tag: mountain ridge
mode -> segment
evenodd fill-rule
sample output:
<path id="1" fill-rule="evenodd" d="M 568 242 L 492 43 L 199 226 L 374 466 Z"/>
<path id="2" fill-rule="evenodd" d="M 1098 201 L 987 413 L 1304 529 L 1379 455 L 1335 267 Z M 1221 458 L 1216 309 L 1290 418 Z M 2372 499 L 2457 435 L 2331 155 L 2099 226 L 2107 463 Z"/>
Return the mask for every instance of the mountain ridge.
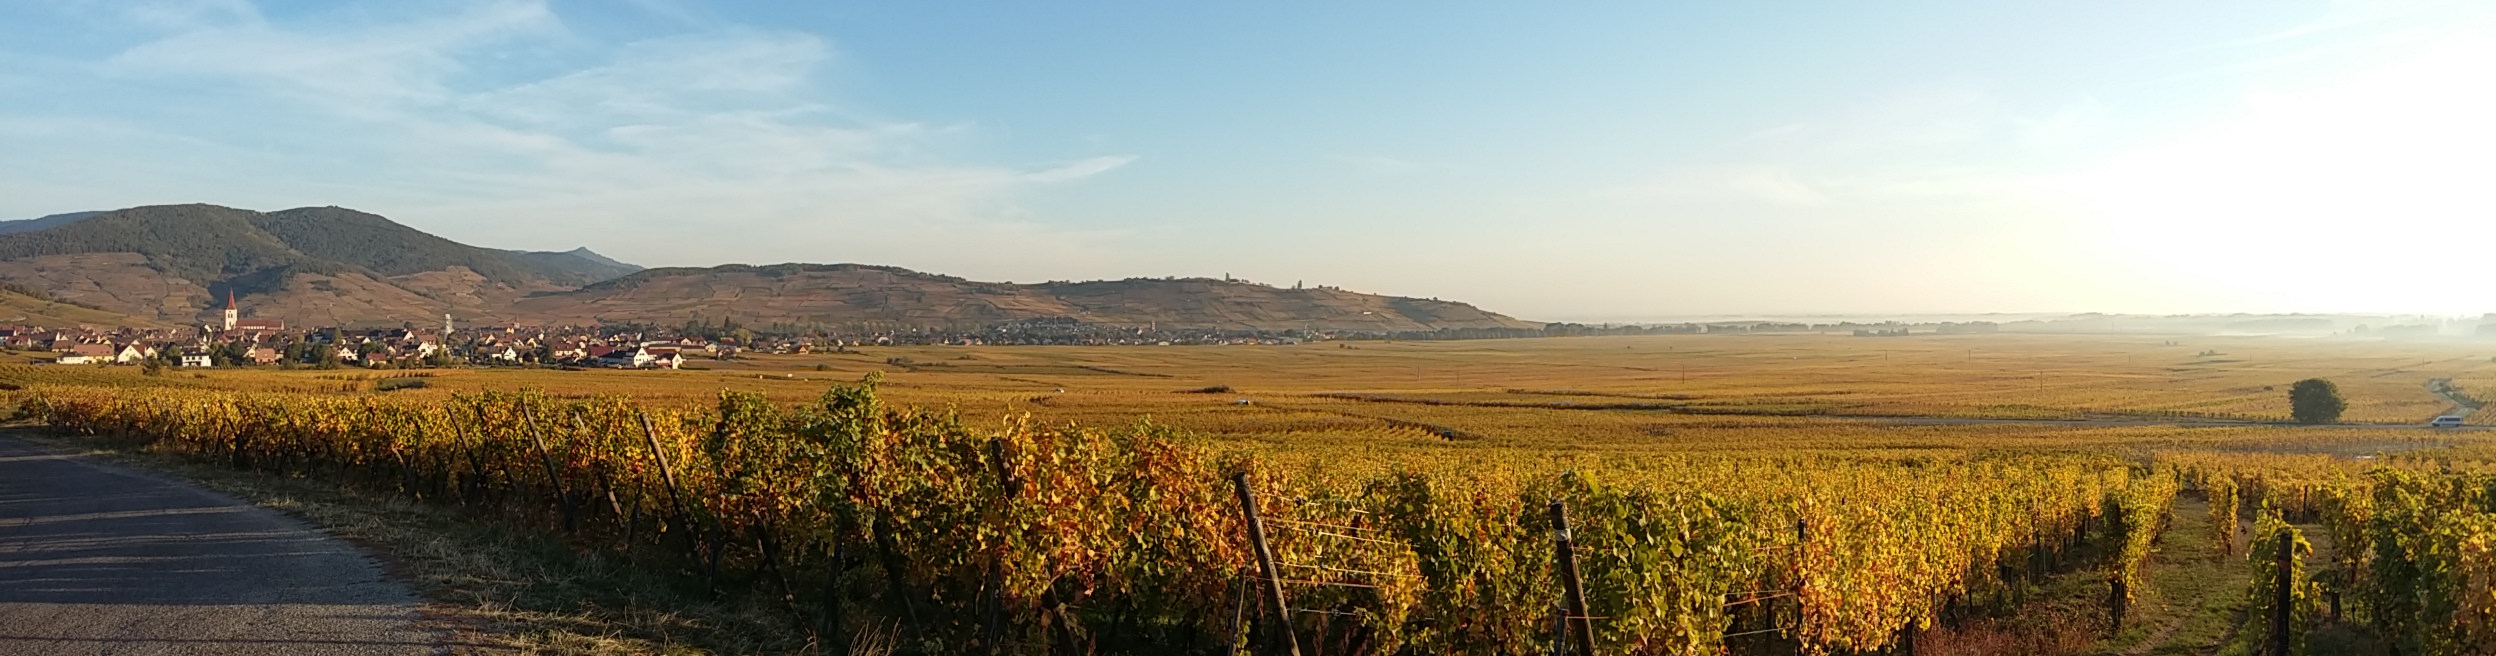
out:
<path id="1" fill-rule="evenodd" d="M 166 323 L 194 325 L 216 319 L 225 295 L 252 299 L 243 308 L 246 315 L 310 324 L 387 324 L 436 317 L 445 312 L 486 318 L 527 293 L 567 289 L 606 277 L 614 268 L 571 255 L 543 256 L 480 248 L 444 239 L 371 214 L 335 207 L 314 207 L 262 212 L 202 204 L 133 207 L 111 211 L 30 231 L 0 234 L 0 279 L 44 290 L 59 298 Z"/>
<path id="2" fill-rule="evenodd" d="M 41 230 L 64 225 L 107 213 L 103 211 L 81 211 L 49 215 L 30 219 L 10 220 L 0 220 L 0 234 L 9 234 Z"/>
<path id="3" fill-rule="evenodd" d="M 641 268 L 580 247 L 567 252 L 502 250 L 459 243 L 366 212 L 329 205 L 262 212 L 201 204 L 138 207 L 77 216 L 65 214 L 26 221 L 52 221 L 44 228 L 7 232 L 16 222 L 0 222 L 0 280 L 37 289 L 63 300 L 162 323 L 195 325 L 215 320 L 227 294 L 235 294 L 245 316 L 283 320 L 299 326 L 428 324 L 448 313 L 466 323 L 587 324 L 671 324 L 707 317 L 789 325 L 859 325 L 960 328 L 1039 319 L 1101 324 L 1239 330 L 1422 331 L 1455 328 L 1531 328 L 1541 326 L 1456 302 L 1357 293 L 1334 288 L 1284 288 L 1208 278 L 1150 278 L 1029 284 L 985 282 L 891 266 L 848 263 Z"/>
<path id="4" fill-rule="evenodd" d="M 1027 320 L 1066 319 L 1098 325 L 1227 330 L 1314 330 L 1384 332 L 1495 328 L 1535 328 L 1541 326 L 1458 302 L 1357 293 L 1328 287 L 1282 288 L 1241 281 L 1205 278 L 1151 278 L 1027 284 L 979 281 L 885 265 L 786 263 L 782 264 L 655 268 L 566 291 L 533 294 L 515 303 L 515 310 L 527 316 L 613 318 L 665 324 L 709 318 L 733 318 L 743 323 L 864 324 L 963 328 Z"/>

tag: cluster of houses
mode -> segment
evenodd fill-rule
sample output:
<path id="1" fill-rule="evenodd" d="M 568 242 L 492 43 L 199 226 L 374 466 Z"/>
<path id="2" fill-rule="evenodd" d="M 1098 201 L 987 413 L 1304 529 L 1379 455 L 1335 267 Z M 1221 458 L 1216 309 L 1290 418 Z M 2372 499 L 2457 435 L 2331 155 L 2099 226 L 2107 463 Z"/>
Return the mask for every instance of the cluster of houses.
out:
<path id="1" fill-rule="evenodd" d="M 705 336 L 662 328 L 594 328 L 567 326 L 509 326 L 489 328 L 419 328 L 363 329 L 321 328 L 292 331 L 281 321 L 241 319 L 229 313 L 223 324 L 187 329 L 58 329 L 0 327 L 0 345 L 16 351 L 53 352 L 59 364 L 144 364 L 152 361 L 185 367 L 284 365 L 411 367 L 457 364 L 676 369 L 696 359 L 732 359 L 743 353 L 804 353 L 861 346 L 1059 344 L 1135 345 L 1282 344 L 1304 342 L 1305 336 L 1258 333 L 1066 326 L 1005 325 L 973 330 L 900 329 L 855 335 L 817 335 L 799 337 Z"/>
<path id="2" fill-rule="evenodd" d="M 656 327 L 511 326 L 454 330 L 448 315 L 438 330 L 407 325 L 390 329 L 349 329 L 328 327 L 292 331 L 284 321 L 242 318 L 230 294 L 219 323 L 184 329 L 92 328 L 60 329 L 0 327 L 0 345 L 13 350 L 58 353 L 52 361 L 62 364 L 162 364 L 192 367 L 292 365 L 384 367 L 443 366 L 453 364 L 676 369 L 694 359 L 732 359 L 741 353 L 806 353 L 821 349 L 840 350 L 854 346 L 1055 344 L 1070 345 L 1278 344 L 1303 342 L 1311 336 L 1290 332 L 1230 331 L 1083 324 L 1070 320 L 1034 320 L 955 328 L 884 326 L 856 331 L 816 331 L 802 336 L 757 336 L 746 330 L 729 330 L 734 336 Z"/>
<path id="3" fill-rule="evenodd" d="M 205 367 L 284 364 L 383 367 L 439 366 L 449 364 L 536 364 L 595 367 L 676 369 L 692 356 L 733 357 L 738 348 L 733 339 L 719 341 L 690 337 L 646 339 L 643 333 L 612 333 L 574 328 L 507 328 L 455 332 L 447 318 L 439 331 L 409 327 L 390 329 L 317 329 L 291 332 L 283 321 L 241 318 L 230 296 L 221 324 L 185 329 L 0 327 L 0 347 L 23 352 L 51 352 L 55 364 L 140 365 L 152 362 L 185 367 Z"/>
<path id="4" fill-rule="evenodd" d="M 159 346 L 138 340 L 117 341 L 108 339 L 57 338 L 28 340 L 34 350 L 48 350 L 60 353 L 54 362 L 60 364 L 139 364 L 159 358 L 163 353 Z M 281 356 L 271 348 L 248 347 L 247 356 L 254 364 L 276 364 Z M 204 351 L 180 353 L 179 362 L 184 366 L 210 366 L 215 358 Z"/>
<path id="5" fill-rule="evenodd" d="M 55 353 L 54 364 L 142 365 L 152 361 L 186 367 L 299 364 L 380 367 L 437 366 L 447 364 L 541 364 L 591 367 L 676 369 L 687 361 L 688 353 L 715 358 L 734 354 L 733 348 L 711 343 L 686 344 L 684 340 L 644 340 L 592 337 L 555 338 L 494 332 L 466 336 L 455 342 L 436 332 L 400 329 L 359 331 L 328 329 L 299 333 L 240 334 L 218 330 L 200 334 L 188 330 L 86 329 L 20 328 L 0 328 L 0 342 L 12 350 Z"/>
<path id="6" fill-rule="evenodd" d="M 294 365 L 410 368 L 459 364 L 676 369 L 695 359 L 732 359 L 743 353 L 803 353 L 863 346 L 920 345 L 1200 345 L 1281 344 L 1394 336 L 1296 330 L 1270 331 L 1089 324 L 1066 318 L 1037 319 L 947 328 L 888 324 L 840 328 L 818 325 L 809 330 L 762 336 L 723 323 L 717 331 L 696 323 L 680 329 L 651 326 L 519 326 L 454 329 L 448 315 L 438 330 L 410 325 L 390 329 L 290 328 L 284 321 L 242 318 L 230 294 L 219 323 L 181 329 L 0 327 L 0 347 L 21 352 L 51 352 L 57 364 L 158 364 L 191 367 Z M 1477 338 L 1523 336 L 1431 333 L 1415 338 Z M 1548 334 L 1548 329 L 1519 331 Z"/>
<path id="7" fill-rule="evenodd" d="M 595 368 L 677 369 L 696 358 L 733 359 L 741 353 L 807 353 L 819 348 L 843 350 L 853 346 L 922 345 L 1195 345 L 1278 344 L 1361 339 L 1468 339 L 1582 335 L 1829 331 L 1851 329 L 1857 336 L 1901 336 L 1922 329 L 1944 334 L 1995 332 L 2001 327 L 1990 322 L 1922 324 L 1814 324 L 1755 322 L 1661 325 L 1614 325 L 1550 324 L 1532 328 L 1452 330 L 1399 333 L 1346 333 L 1305 330 L 1267 331 L 1089 324 L 1066 318 L 1034 319 L 950 328 L 885 325 L 844 330 L 819 326 L 794 336 L 760 336 L 724 323 L 715 331 L 697 321 L 681 329 L 654 327 L 509 326 L 455 331 L 448 315 L 438 330 L 406 325 L 398 329 L 291 329 L 282 321 L 241 318 L 230 294 L 220 325 L 204 325 L 194 329 L 49 329 L 0 327 L 0 346 L 19 351 L 50 351 L 59 364 L 164 364 L 191 367 L 262 365 L 358 366 L 375 368 L 468 365 L 529 365 Z"/>
<path id="8" fill-rule="evenodd" d="M 743 330 L 729 336 L 660 327 L 509 326 L 454 329 L 447 320 L 440 328 L 351 329 L 331 327 L 292 329 L 283 321 L 240 318 L 230 302 L 221 324 L 180 329 L 0 327 L 0 345 L 16 351 L 54 352 L 58 364 L 143 364 L 152 362 L 189 367 L 268 365 L 356 366 L 377 368 L 467 365 L 532 365 L 595 368 L 675 369 L 697 359 L 732 359 L 743 353 L 804 353 L 864 346 L 929 345 L 1199 345 L 1288 344 L 1358 337 L 1299 331 L 1253 331 L 1098 325 L 1062 320 L 1035 320 L 956 328 L 887 326 L 859 331 L 819 331 L 795 336 L 758 336 Z"/>

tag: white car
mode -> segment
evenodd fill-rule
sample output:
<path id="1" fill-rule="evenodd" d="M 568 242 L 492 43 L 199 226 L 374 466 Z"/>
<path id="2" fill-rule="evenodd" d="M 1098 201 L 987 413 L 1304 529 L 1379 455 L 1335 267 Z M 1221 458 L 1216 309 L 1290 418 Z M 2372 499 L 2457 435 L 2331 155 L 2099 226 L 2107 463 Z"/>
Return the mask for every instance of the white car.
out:
<path id="1" fill-rule="evenodd" d="M 2463 425 L 2464 417 L 2457 415 L 2446 415 L 2436 417 L 2430 421 L 2429 426 L 2435 428 L 2457 428 Z"/>

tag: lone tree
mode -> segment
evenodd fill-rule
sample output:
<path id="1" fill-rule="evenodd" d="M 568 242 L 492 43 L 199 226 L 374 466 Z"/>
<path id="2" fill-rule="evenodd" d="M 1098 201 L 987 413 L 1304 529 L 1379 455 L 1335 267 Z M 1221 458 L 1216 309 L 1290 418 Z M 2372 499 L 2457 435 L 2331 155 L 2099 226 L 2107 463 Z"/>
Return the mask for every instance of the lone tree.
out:
<path id="1" fill-rule="evenodd" d="M 2325 379 L 2315 378 L 2299 381 L 2293 385 L 2289 393 L 2293 417 L 2296 422 L 2306 424 L 2328 424 L 2337 422 L 2347 406 L 2335 384 Z"/>

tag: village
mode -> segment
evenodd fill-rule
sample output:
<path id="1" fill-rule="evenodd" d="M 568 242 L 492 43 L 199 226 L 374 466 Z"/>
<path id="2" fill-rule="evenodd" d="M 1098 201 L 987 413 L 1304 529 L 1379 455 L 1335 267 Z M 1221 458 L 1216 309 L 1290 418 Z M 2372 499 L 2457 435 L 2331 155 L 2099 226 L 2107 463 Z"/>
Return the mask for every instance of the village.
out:
<path id="1" fill-rule="evenodd" d="M 191 328 L 0 326 L 0 350 L 37 354 L 35 361 L 74 365 L 204 368 L 250 366 L 325 368 L 353 367 L 403 369 L 458 366 L 537 366 L 579 368 L 677 369 L 694 360 L 732 360 L 744 353 L 799 354 L 874 345 L 1129 345 L 1133 346 L 1287 344 L 1353 336 L 1288 332 L 1188 330 L 1090 325 L 1063 320 L 1024 321 L 956 329 L 895 326 L 864 326 L 759 332 L 724 321 L 714 325 L 691 322 L 683 326 L 503 326 L 459 328 L 447 314 L 439 327 L 406 324 L 398 328 L 291 327 L 281 320 L 244 318 L 230 294 L 219 322 Z"/>
<path id="2" fill-rule="evenodd" d="M 297 328 L 275 319 L 245 318 L 231 293 L 214 321 L 190 328 L 0 326 L 0 350 L 31 355 L 32 362 L 77 365 L 199 368 L 236 367 L 413 369 L 461 366 L 498 366 L 620 369 L 678 369 L 698 360 L 734 360 L 744 353 L 800 354 L 875 346 L 992 346 L 1019 345 L 1103 346 L 1285 345 L 1316 342 L 1482 339 L 1697 334 L 1849 333 L 1858 337 L 2000 333 L 2006 325 L 1990 321 L 1936 322 L 1811 323 L 1750 320 L 1652 324 L 1601 324 L 1552 323 L 1529 329 L 1474 328 L 1425 331 L 1256 330 L 1092 324 L 1068 318 L 1029 319 L 980 325 L 918 326 L 889 322 L 744 327 L 724 318 L 714 323 L 696 317 L 679 326 L 645 324 L 457 326 L 449 314 L 436 326 Z M 2026 332 L 2066 332 L 2065 323 L 2097 327 L 2088 316 L 2012 322 Z M 2489 316 L 2477 332 L 2483 338 L 2496 331 L 2496 315 Z M 2366 334 L 2361 323 L 2350 334 Z"/>
<path id="3" fill-rule="evenodd" d="M 125 365 L 200 368 L 237 366 L 411 368 L 477 364 L 530 364 L 620 368 L 678 369 L 688 357 L 731 358 L 745 346 L 734 336 L 715 339 L 669 336 L 645 339 L 642 333 L 610 333 L 570 328 L 531 328 L 516 326 L 476 330 L 457 330 L 447 314 L 438 330 L 408 326 L 392 329 L 350 329 L 331 327 L 291 331 L 284 321 L 242 318 L 230 295 L 220 324 L 181 329 L 102 328 L 52 329 L 25 327 L 0 328 L 0 348 L 22 352 L 56 353 L 53 363 L 65 365 Z M 785 352 L 791 346 L 774 344 Z"/>
<path id="4" fill-rule="evenodd" d="M 875 346 L 1143 346 L 1279 345 L 1335 341 L 1409 341 L 1672 334 L 1851 333 L 1857 336 L 1987 333 L 2001 330 L 1997 323 L 1802 323 L 1758 321 L 1658 324 L 1547 324 L 1535 329 L 1445 329 L 1430 331 L 1221 330 L 1204 328 L 1091 324 L 1067 318 L 1044 318 L 965 326 L 916 326 L 886 322 L 746 327 L 724 319 L 712 324 L 697 317 L 683 325 L 613 324 L 596 326 L 511 324 L 461 328 L 446 314 L 438 326 L 292 328 L 285 321 L 243 317 L 231 294 L 214 322 L 190 328 L 0 326 L 0 349 L 33 356 L 34 362 L 75 365 L 205 368 L 241 366 L 398 369 L 481 366 L 629 369 L 677 369 L 699 360 L 735 360 L 743 353 L 800 354 Z"/>

